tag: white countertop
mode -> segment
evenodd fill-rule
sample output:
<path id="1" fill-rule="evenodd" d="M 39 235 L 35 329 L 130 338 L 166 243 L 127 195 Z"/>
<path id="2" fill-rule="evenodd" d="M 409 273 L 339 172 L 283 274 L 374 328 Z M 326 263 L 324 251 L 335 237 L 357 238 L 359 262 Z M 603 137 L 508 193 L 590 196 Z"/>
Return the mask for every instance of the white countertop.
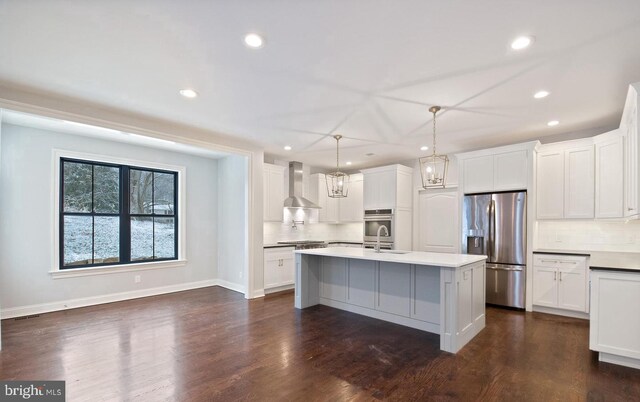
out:
<path id="1" fill-rule="evenodd" d="M 536 253 L 559 254 L 580 254 L 589 256 L 589 266 L 593 269 L 604 269 L 637 271 L 640 272 L 640 253 L 626 252 L 611 252 L 593 251 L 561 250 L 551 250 L 540 249 L 533 251 Z"/>
<path id="2" fill-rule="evenodd" d="M 331 248 L 296 250 L 295 253 L 299 254 L 346 258 L 410 264 L 435 266 L 444 267 L 459 267 L 485 260 L 486 256 L 462 254 L 435 253 L 427 252 L 416 252 L 412 251 L 404 254 L 384 253 L 386 252 L 377 253 L 372 249 L 337 247 L 331 247 Z"/>

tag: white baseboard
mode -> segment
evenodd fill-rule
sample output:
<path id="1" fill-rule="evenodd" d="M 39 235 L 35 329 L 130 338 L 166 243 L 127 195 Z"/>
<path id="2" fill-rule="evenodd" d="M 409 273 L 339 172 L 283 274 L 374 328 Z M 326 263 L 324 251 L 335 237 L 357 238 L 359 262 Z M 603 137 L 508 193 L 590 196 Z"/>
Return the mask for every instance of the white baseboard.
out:
<path id="1" fill-rule="evenodd" d="M 285 285 L 271 288 L 267 289 L 264 289 L 264 293 L 265 295 L 268 294 L 275 293 L 287 290 L 291 290 L 294 289 L 294 284 L 289 284 L 291 285 Z"/>
<path id="2" fill-rule="evenodd" d="M 532 310 L 535 312 L 558 315 L 569 317 L 589 320 L 590 317 L 588 313 L 567 310 L 534 305 Z"/>
<path id="3" fill-rule="evenodd" d="M 640 359 L 636 359 L 624 356 L 616 355 L 608 353 L 603 352 L 599 352 L 599 361 L 614 364 L 620 365 L 637 369 L 640 369 Z"/>
<path id="4" fill-rule="evenodd" d="M 245 287 L 242 285 L 230 282 L 225 280 L 219 279 L 217 281 L 217 285 L 225 288 L 231 290 L 244 294 L 245 294 Z"/>
<path id="5" fill-rule="evenodd" d="M 2 319 L 12 318 L 51 312 L 114 302 L 145 297 L 170 293 L 219 285 L 227 288 L 227 286 L 220 284 L 218 279 L 213 279 L 201 281 L 165 286 L 118 293 L 59 301 L 55 302 L 24 306 L 9 308 L 4 308 L 0 311 Z"/>

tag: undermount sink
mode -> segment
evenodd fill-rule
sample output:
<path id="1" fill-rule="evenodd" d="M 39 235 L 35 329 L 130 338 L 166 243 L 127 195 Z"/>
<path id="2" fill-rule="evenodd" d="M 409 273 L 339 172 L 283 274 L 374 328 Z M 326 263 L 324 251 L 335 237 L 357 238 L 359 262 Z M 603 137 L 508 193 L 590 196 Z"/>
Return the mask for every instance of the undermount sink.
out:
<path id="1" fill-rule="evenodd" d="M 411 252 L 411 251 L 393 250 L 380 250 L 380 253 L 398 254 L 407 254 Z"/>

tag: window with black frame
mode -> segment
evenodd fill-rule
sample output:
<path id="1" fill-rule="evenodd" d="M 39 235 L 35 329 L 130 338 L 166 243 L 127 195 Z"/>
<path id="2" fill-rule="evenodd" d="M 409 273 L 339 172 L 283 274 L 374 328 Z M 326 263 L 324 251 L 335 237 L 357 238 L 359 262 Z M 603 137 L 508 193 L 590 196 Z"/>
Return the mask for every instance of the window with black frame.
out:
<path id="1" fill-rule="evenodd" d="M 98 162 L 62 158 L 60 162 L 60 269 L 136 263 L 178 259 L 177 191 L 178 181 L 177 172 Z"/>

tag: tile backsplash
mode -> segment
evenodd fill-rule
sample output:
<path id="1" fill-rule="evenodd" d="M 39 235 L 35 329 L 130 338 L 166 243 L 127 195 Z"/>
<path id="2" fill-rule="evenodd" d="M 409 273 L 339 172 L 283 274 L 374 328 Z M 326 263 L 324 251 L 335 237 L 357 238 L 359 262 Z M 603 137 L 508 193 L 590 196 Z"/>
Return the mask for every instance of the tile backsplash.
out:
<path id="1" fill-rule="evenodd" d="M 325 240 L 356 241 L 361 242 L 363 239 L 363 223 L 357 223 L 338 224 L 316 223 L 307 223 L 297 225 L 297 229 L 292 228 L 291 223 L 269 222 L 265 222 L 263 231 L 264 235 L 264 244 L 273 244 L 279 241 L 304 240 Z"/>
<path id="2" fill-rule="evenodd" d="M 537 221 L 537 227 L 536 248 L 543 249 L 601 251 L 640 252 L 640 220 L 634 220 L 623 222 L 586 221 Z"/>

